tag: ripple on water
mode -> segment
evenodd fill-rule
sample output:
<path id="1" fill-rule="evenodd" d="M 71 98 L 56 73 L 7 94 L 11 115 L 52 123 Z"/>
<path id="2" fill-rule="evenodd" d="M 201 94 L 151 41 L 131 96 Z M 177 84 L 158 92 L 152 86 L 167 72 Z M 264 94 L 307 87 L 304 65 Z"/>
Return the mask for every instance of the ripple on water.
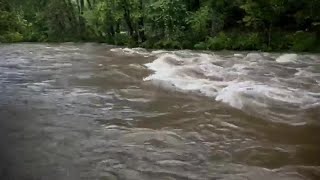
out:
<path id="1" fill-rule="evenodd" d="M 44 177 L 51 179 L 100 179 L 167 180 L 248 179 L 266 179 L 285 180 L 316 179 L 320 177 L 318 156 L 319 152 L 318 124 L 310 122 L 318 122 L 319 111 L 318 56 L 299 55 L 294 62 L 278 63 L 279 54 L 267 53 L 241 53 L 237 55 L 228 52 L 214 53 L 206 53 L 186 50 L 180 51 L 157 51 L 149 52 L 144 49 L 130 49 L 126 48 L 109 50 L 109 46 L 93 44 L 19 45 L 6 45 L 0 48 L 0 57 L 6 60 L 0 61 L 0 92 L 0 132 L 3 138 L 8 138 L 12 163 L 9 168 L 18 164 L 25 176 Z M 171 90 L 165 92 L 164 86 Z"/>
<path id="2" fill-rule="evenodd" d="M 320 101 L 318 96 L 314 95 L 314 91 L 319 91 L 320 89 L 315 83 L 317 79 L 300 83 L 300 87 L 296 87 L 295 81 L 290 78 L 294 76 L 291 72 L 297 73 L 295 75 L 302 75 L 304 69 L 298 68 L 297 70 L 287 66 L 278 65 L 271 61 L 265 60 L 265 57 L 259 53 L 250 53 L 242 59 L 223 60 L 223 58 L 218 56 L 199 54 L 186 56 L 180 56 L 174 53 L 167 53 L 160 56 L 152 62 L 145 65 L 154 72 L 143 80 L 147 81 L 151 81 L 157 85 L 166 88 L 186 92 L 198 93 L 228 104 L 233 107 L 244 111 L 262 118 L 266 117 L 270 120 L 279 120 L 283 123 L 291 123 L 292 121 L 288 120 L 286 115 L 290 110 L 290 114 L 297 114 L 303 111 L 307 107 Z M 284 55 L 278 59 L 297 59 L 299 55 Z M 224 62 L 218 66 L 213 64 L 220 61 Z M 294 124 L 301 120 L 303 119 L 296 119 Z M 274 105 L 278 110 L 274 112 Z M 272 81 L 272 79 L 277 79 L 277 81 Z M 277 60 L 281 62 L 285 60 Z M 263 70 L 268 68 L 268 71 Z M 284 112 L 281 116 L 281 111 Z"/>

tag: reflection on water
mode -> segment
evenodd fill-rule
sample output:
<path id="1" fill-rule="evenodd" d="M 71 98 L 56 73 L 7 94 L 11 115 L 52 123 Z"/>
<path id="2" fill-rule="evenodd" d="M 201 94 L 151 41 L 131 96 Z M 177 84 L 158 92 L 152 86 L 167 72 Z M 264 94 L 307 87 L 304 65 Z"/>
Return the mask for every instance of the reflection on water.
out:
<path id="1" fill-rule="evenodd" d="M 320 179 L 320 140 L 319 136 L 320 96 L 320 56 L 311 54 L 297 55 L 293 54 L 251 53 L 176 51 L 149 51 L 140 48 L 130 49 L 114 48 L 106 45 L 90 44 L 17 44 L 13 45 L 0 45 L 0 159 L 0 179 L 63 179 L 67 180 L 78 179 L 130 179 L 134 180 L 165 179 L 204 179 L 233 179 L 237 180 L 258 179 L 292 180 L 299 179 Z"/>

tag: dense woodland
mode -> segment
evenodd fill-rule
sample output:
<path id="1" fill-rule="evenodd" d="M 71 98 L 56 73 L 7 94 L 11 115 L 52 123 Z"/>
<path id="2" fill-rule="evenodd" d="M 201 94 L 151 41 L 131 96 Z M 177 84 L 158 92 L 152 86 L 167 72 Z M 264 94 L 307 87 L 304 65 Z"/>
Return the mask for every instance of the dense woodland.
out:
<path id="1" fill-rule="evenodd" d="M 68 41 L 99 42 L 134 47 L 138 46 L 147 48 L 188 49 L 198 49 L 219 50 L 223 49 L 277 51 L 285 50 L 300 51 L 320 51 L 320 0 L 0 0 L 0 42 L 64 42 Z"/>

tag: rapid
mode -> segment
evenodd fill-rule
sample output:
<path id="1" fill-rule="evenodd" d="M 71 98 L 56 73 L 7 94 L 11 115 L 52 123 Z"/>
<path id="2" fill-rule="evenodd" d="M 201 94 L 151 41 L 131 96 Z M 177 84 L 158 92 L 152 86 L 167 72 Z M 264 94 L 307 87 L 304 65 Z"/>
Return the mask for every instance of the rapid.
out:
<path id="1" fill-rule="evenodd" d="M 320 177 L 320 54 L 307 54 L 221 51 L 217 52 L 182 50 L 173 51 L 121 48 L 102 44 L 80 43 L 44 44 L 24 43 L 22 44 L 0 44 L 0 179 L 18 179 L 71 180 L 86 179 L 109 180 L 231 180 L 300 180 L 305 179 L 316 180 Z"/>

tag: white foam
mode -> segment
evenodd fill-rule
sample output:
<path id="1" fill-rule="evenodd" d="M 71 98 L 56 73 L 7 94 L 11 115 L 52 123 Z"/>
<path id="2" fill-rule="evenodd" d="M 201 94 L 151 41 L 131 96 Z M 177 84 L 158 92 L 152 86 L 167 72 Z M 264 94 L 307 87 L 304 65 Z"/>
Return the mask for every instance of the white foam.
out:
<path id="1" fill-rule="evenodd" d="M 246 81 L 240 82 L 233 83 L 226 87 L 221 90 L 218 94 L 216 98 L 217 101 L 221 101 L 227 103 L 236 108 L 241 109 L 245 106 L 255 106 L 257 105 L 261 107 L 268 107 L 270 104 L 279 103 L 290 105 L 294 105 L 303 106 L 306 104 L 315 103 L 317 100 L 312 94 L 304 91 L 296 91 L 292 89 L 286 88 L 275 87 L 250 81 Z"/>
<path id="2" fill-rule="evenodd" d="M 152 54 L 145 49 L 143 48 L 114 48 L 109 50 L 112 52 L 114 52 L 123 53 L 129 55 L 141 55 L 147 57 L 151 55 Z"/>
<path id="3" fill-rule="evenodd" d="M 234 57 L 236 57 L 243 58 L 244 56 L 245 55 L 241 54 L 236 53 L 235 55 L 234 53 Z"/>
<path id="4" fill-rule="evenodd" d="M 145 69 L 145 67 L 141 65 L 137 64 L 129 64 L 129 66 L 135 69 Z"/>
<path id="5" fill-rule="evenodd" d="M 155 50 L 151 52 L 152 54 L 157 55 L 162 54 L 169 53 L 169 51 L 163 50 Z"/>
<path id="6" fill-rule="evenodd" d="M 255 54 L 251 53 L 247 57 L 251 63 L 246 62 L 241 59 L 234 63 L 229 64 L 229 67 L 215 65 L 215 63 L 223 61 L 220 57 L 214 55 L 204 54 L 198 54 L 194 56 L 183 57 L 179 56 L 175 53 L 166 53 L 159 56 L 157 59 L 150 63 L 146 64 L 146 67 L 155 72 L 143 80 L 147 81 L 151 81 L 159 85 L 164 87 L 186 92 L 192 92 L 199 93 L 203 95 L 211 97 L 216 100 L 226 103 L 236 108 L 241 109 L 245 107 L 249 107 L 253 108 L 258 107 L 263 108 L 272 106 L 276 104 L 284 106 L 297 106 L 302 107 L 309 104 L 313 104 L 319 102 L 319 98 L 314 96 L 308 91 L 300 89 L 295 89 L 281 85 L 281 82 L 277 82 L 280 84 L 267 84 L 263 81 L 259 82 L 252 79 L 251 80 L 246 71 L 247 66 L 251 68 L 258 66 L 262 56 L 256 53 Z M 257 73 L 261 68 L 256 69 Z M 228 60 L 223 60 L 228 64 Z"/>
<path id="7" fill-rule="evenodd" d="M 263 56 L 259 53 L 248 53 L 246 57 L 244 59 L 249 61 L 253 61 L 262 60 L 263 58 Z"/>
<path id="8" fill-rule="evenodd" d="M 281 63 L 287 63 L 294 62 L 298 60 L 298 55 L 296 54 L 286 54 L 279 56 L 276 60 L 276 62 Z"/>

